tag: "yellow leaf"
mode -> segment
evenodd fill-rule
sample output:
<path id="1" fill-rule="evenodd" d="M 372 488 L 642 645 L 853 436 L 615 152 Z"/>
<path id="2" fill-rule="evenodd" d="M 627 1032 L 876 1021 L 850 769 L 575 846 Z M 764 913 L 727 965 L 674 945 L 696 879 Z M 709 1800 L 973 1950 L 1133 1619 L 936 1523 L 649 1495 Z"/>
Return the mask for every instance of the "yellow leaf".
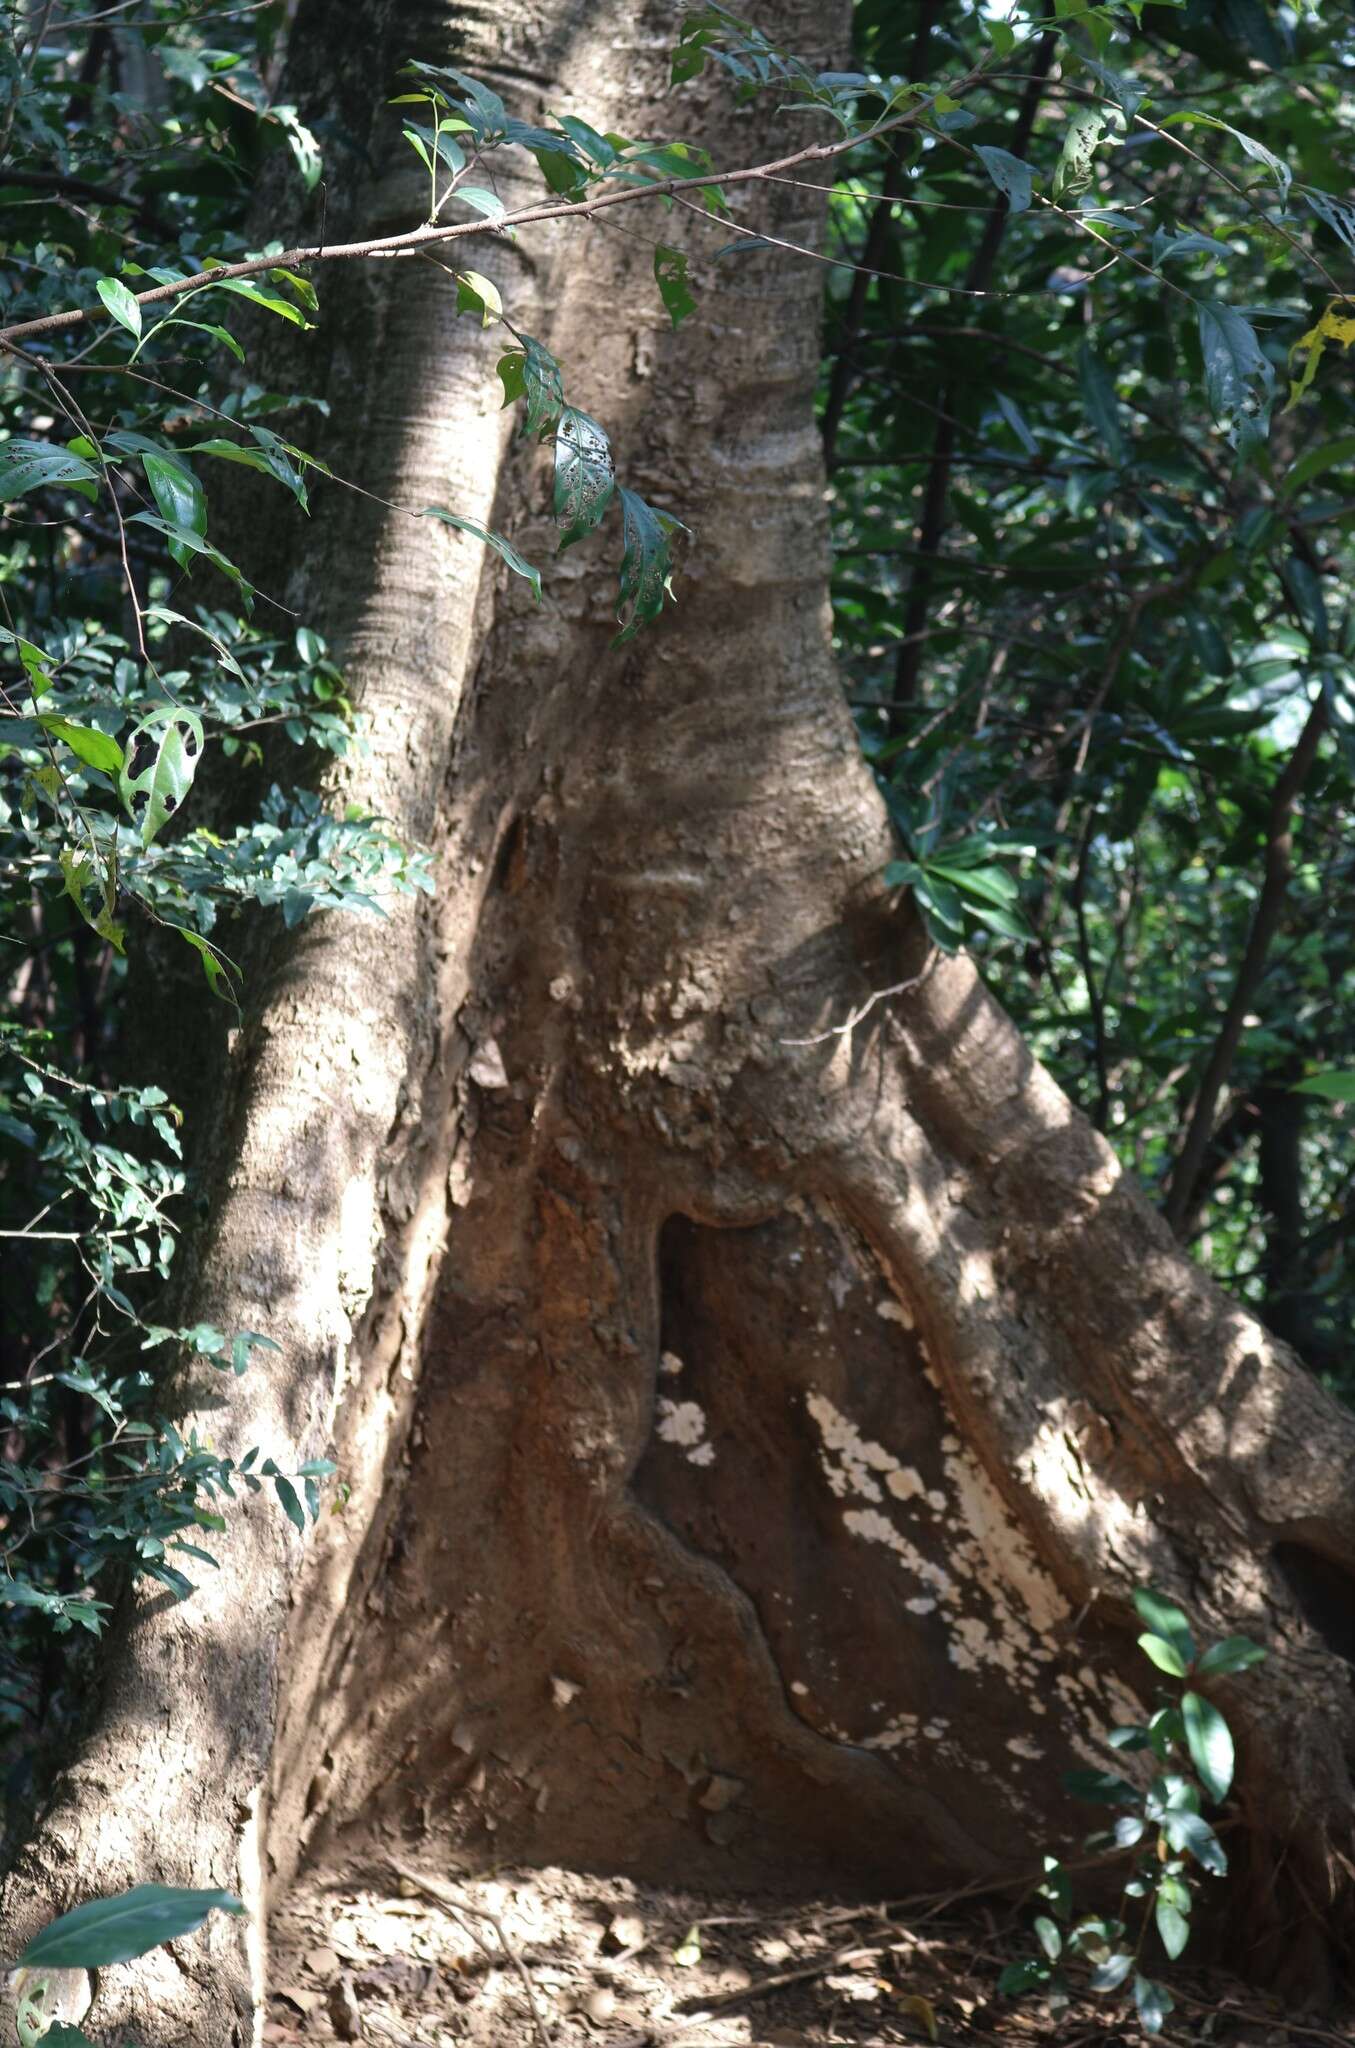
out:
<path id="1" fill-rule="evenodd" d="M 1313 383 L 1323 352 L 1329 342 L 1334 342 L 1345 351 L 1355 342 L 1355 316 L 1338 310 L 1352 302 L 1336 299 L 1330 303 L 1315 326 L 1309 329 L 1291 348 L 1290 359 L 1302 354 L 1305 359 L 1301 375 L 1291 383 L 1289 399 L 1285 408 L 1286 413 L 1294 408 Z"/>
<path id="2" fill-rule="evenodd" d="M 691 1967 L 700 1962 L 702 1954 L 700 1943 L 698 1926 L 693 1925 L 682 1942 L 673 1952 L 673 1962 L 681 1967 Z"/>
<path id="3" fill-rule="evenodd" d="M 898 2003 L 902 2012 L 917 2021 L 925 2031 L 931 2041 L 936 2042 L 938 2038 L 937 2020 L 933 2006 L 925 1997 L 914 1994 L 900 1995 Z"/>

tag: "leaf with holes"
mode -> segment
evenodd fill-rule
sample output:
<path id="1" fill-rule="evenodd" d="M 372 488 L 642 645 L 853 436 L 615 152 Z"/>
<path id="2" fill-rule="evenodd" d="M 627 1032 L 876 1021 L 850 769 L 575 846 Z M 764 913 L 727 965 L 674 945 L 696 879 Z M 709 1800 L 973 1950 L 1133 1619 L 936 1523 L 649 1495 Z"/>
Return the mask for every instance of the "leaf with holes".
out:
<path id="1" fill-rule="evenodd" d="M 504 406 L 521 401 L 527 409 L 522 431 L 529 436 L 541 436 L 554 425 L 563 409 L 563 380 L 559 364 L 550 352 L 531 335 L 522 335 L 522 348 L 511 351 L 500 358 L 497 369 L 505 391 Z"/>
<path id="2" fill-rule="evenodd" d="M 0 504 L 49 485 L 97 483 L 99 471 L 84 457 L 48 443 L 29 439 L 11 439 L 0 444 Z"/>
<path id="3" fill-rule="evenodd" d="M 128 738 L 125 763 L 118 776 L 119 793 L 128 812 L 138 824 L 142 846 L 148 848 L 181 806 L 195 776 L 204 746 L 203 724 L 196 714 L 184 707 L 161 706 L 139 722 Z M 154 754 L 148 765 L 137 773 L 132 772 L 138 741 L 143 735 L 154 744 Z M 138 815 L 138 801 L 145 802 Z"/>
<path id="4" fill-rule="evenodd" d="M 1087 190 L 1092 183 L 1095 151 L 1105 137 L 1123 127 L 1123 116 L 1112 108 L 1080 106 L 1070 113 L 1053 179 L 1052 196 L 1055 202 L 1061 204 Z"/>
<path id="5" fill-rule="evenodd" d="M 685 252 L 660 244 L 655 249 L 653 261 L 654 275 L 665 307 L 675 328 L 695 310 L 696 304 L 688 285 L 688 260 Z"/>
<path id="6" fill-rule="evenodd" d="M 975 151 L 996 188 L 1007 199 L 1010 213 L 1022 212 L 1030 206 L 1033 186 L 1033 175 L 1031 166 L 1004 149 L 995 146 L 975 145 Z"/>
<path id="7" fill-rule="evenodd" d="M 611 500 L 616 485 L 608 435 L 598 422 L 575 408 L 566 408 L 560 415 L 556 433 L 555 456 L 554 516 L 561 530 L 559 546 L 562 551 L 598 525 Z"/>
<path id="8" fill-rule="evenodd" d="M 1262 351 L 1253 327 L 1235 308 L 1221 303 L 1198 301 L 1197 320 L 1208 395 L 1216 417 L 1236 413 L 1249 402 L 1255 403 L 1271 391 L 1274 376 L 1273 367 Z"/>
<path id="9" fill-rule="evenodd" d="M 622 507 L 624 548 L 620 571 L 618 617 L 623 629 L 611 644 L 618 647 L 636 636 L 642 625 L 656 619 L 661 613 L 665 596 L 671 597 L 672 558 L 669 540 L 676 530 L 688 531 L 676 518 L 649 505 L 641 496 L 622 487 L 619 493 Z"/>

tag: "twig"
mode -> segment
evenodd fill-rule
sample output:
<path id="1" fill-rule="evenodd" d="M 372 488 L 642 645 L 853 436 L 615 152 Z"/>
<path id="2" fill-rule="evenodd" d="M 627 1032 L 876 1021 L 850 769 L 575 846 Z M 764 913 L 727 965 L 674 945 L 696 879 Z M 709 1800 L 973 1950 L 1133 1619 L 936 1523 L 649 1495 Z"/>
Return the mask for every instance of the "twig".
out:
<path id="1" fill-rule="evenodd" d="M 857 1958 L 873 1957 L 879 1955 L 879 1945 L 854 1944 L 817 1959 L 814 1963 L 774 1974 L 747 1986 L 710 1997 L 698 1996 L 695 2000 L 703 2011 L 716 2011 L 753 1998 L 759 1997 L 784 1986 L 820 1977 L 839 1965 Z"/>
<path id="2" fill-rule="evenodd" d="M 827 161 L 866 145 L 885 134 L 916 125 L 930 109 L 930 99 L 855 136 L 810 145 L 786 157 L 744 169 L 661 180 L 602 193 L 590 200 L 535 203 L 505 214 L 492 223 L 480 219 L 443 226 L 426 224 L 404 233 L 331 246 L 299 245 L 277 254 L 205 270 L 134 295 L 140 306 L 157 304 L 223 281 L 326 261 L 415 253 L 432 244 L 488 233 L 501 236 L 509 229 L 565 217 L 586 219 L 611 206 L 723 185 L 764 181 L 773 175 L 806 163 Z M 73 308 L 0 330 L 0 342 L 9 343 L 32 335 L 65 330 L 108 315 L 100 308 Z M 987 64 L 981 64 L 944 88 L 952 98 L 970 91 L 985 75 Z"/>
<path id="3" fill-rule="evenodd" d="M 1191 1212 L 1193 1190 L 1210 1143 L 1218 1101 L 1231 1072 L 1253 997 L 1265 973 L 1272 944 L 1284 916 L 1292 870 L 1293 814 L 1328 726 L 1326 699 L 1318 692 L 1291 755 L 1272 792 L 1265 838 L 1264 876 L 1236 980 L 1198 1089 L 1185 1140 L 1175 1166 L 1163 1213 L 1174 1232 L 1180 1237 Z"/>
<path id="4" fill-rule="evenodd" d="M 877 1003 L 904 993 L 917 986 L 928 977 L 938 956 L 938 949 L 932 946 L 919 973 L 899 983 L 875 991 L 840 1024 L 810 1037 L 780 1039 L 779 1043 L 786 1046 L 803 1047 L 818 1045 L 832 1038 L 846 1036 L 866 1017 Z"/>
<path id="5" fill-rule="evenodd" d="M 523 1957 L 507 1933 L 500 1917 L 488 1908 L 475 1904 L 452 1889 L 426 1877 L 411 1867 L 388 1856 L 389 1868 L 452 1916 L 463 1921 L 468 1916 L 484 1920 L 492 1927 L 502 1949 L 518 1975 L 526 1994 L 538 2048 L 551 2048 L 551 2036 L 539 2003 L 533 1981 Z M 467 1930 L 479 1944 L 472 1928 Z"/>

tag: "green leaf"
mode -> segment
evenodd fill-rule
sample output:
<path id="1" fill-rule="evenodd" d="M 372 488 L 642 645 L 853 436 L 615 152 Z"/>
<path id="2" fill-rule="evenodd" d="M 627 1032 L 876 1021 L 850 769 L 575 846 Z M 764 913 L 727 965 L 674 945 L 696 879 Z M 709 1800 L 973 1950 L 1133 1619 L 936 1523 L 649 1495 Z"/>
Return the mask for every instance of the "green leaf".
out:
<path id="1" fill-rule="evenodd" d="M 135 296 L 119 279 L 104 277 L 97 280 L 96 291 L 112 318 L 139 340 L 142 330 L 142 310 Z"/>
<path id="2" fill-rule="evenodd" d="M 1121 1951 L 1111 1955 L 1094 1966 L 1089 1976 L 1089 1987 L 1094 1992 L 1105 1992 L 1118 1989 L 1123 1983 L 1133 1967 L 1134 1959 L 1132 1953 Z"/>
<path id="3" fill-rule="evenodd" d="M 675 517 L 650 506 L 643 498 L 623 487 L 619 491 L 623 517 L 623 554 L 620 567 L 617 617 L 623 628 L 611 643 L 615 647 L 630 641 L 644 625 L 660 616 L 665 595 L 672 597 L 671 582 L 673 567 L 669 543 L 673 532 L 685 529 Z"/>
<path id="4" fill-rule="evenodd" d="M 306 1526 L 305 1515 L 295 1489 L 288 1478 L 280 1474 L 274 1474 L 273 1482 L 278 1498 L 288 1518 L 303 1536 L 305 1534 Z"/>
<path id="5" fill-rule="evenodd" d="M 1167 2016 L 1174 2008 L 1174 2000 L 1166 1988 L 1140 1975 L 1136 1974 L 1134 1982 L 1134 1996 L 1140 2022 L 1145 2033 L 1152 2035 L 1161 2032 Z"/>
<path id="6" fill-rule="evenodd" d="M 202 722 L 194 712 L 179 706 L 161 706 L 137 724 L 129 736 L 124 764 L 118 775 L 119 794 L 129 814 L 139 824 L 141 844 L 148 848 L 183 801 L 193 781 L 205 744 Z M 138 737 L 159 735 L 150 764 L 136 773 L 132 772 Z M 145 799 L 138 819 L 137 799 Z"/>
<path id="7" fill-rule="evenodd" d="M 972 914 L 981 924 L 1002 935 L 1023 943 L 1029 942 L 1033 936 L 1032 930 L 1024 918 L 1002 907 L 981 904 L 971 906 Z"/>
<path id="8" fill-rule="evenodd" d="M 1096 1803 L 1115 1805 L 1124 1804 L 1137 1805 L 1140 1795 L 1134 1786 L 1122 1777 L 1112 1773 L 1095 1770 L 1076 1770 L 1063 1773 L 1063 1787 L 1076 1798 Z"/>
<path id="9" fill-rule="evenodd" d="M 523 431 L 529 435 L 540 435 L 550 429 L 559 417 L 563 406 L 563 380 L 558 361 L 532 336 L 523 335 L 521 349 L 509 352 L 500 358 L 497 368 L 505 390 L 504 406 L 522 400 L 527 408 Z"/>
<path id="10" fill-rule="evenodd" d="M 655 247 L 653 262 L 654 275 L 665 307 L 675 330 L 683 319 L 695 311 L 696 303 L 688 284 L 688 259 L 685 252 L 660 244 Z"/>
<path id="11" fill-rule="evenodd" d="M 1095 150 L 1106 135 L 1123 125 L 1123 116 L 1109 108 L 1080 106 L 1073 109 L 1069 116 L 1053 180 L 1052 195 L 1055 202 L 1061 204 L 1087 190 L 1092 182 Z"/>
<path id="12" fill-rule="evenodd" d="M 1212 1703 L 1193 1691 L 1186 1691 L 1181 1703 L 1187 1747 L 1196 1771 L 1208 1797 L 1216 1804 L 1222 1803 L 1231 1787 L 1235 1765 L 1235 1754 L 1233 1740 L 1226 1720 Z"/>
<path id="13" fill-rule="evenodd" d="M 1106 452 L 1117 466 L 1122 466 L 1128 453 L 1119 403 L 1113 380 L 1089 342 L 1084 341 L 1079 351 L 1079 381 L 1087 416 Z"/>
<path id="14" fill-rule="evenodd" d="M 1255 1666 L 1265 1660 L 1267 1651 L 1246 1637 L 1231 1637 L 1209 1648 L 1200 1659 L 1197 1668 L 1200 1677 L 1225 1675 Z M 1321 1078 L 1341 1078 L 1350 1082 L 1351 1092 L 1347 1099 L 1355 1099 L 1355 1074 L 1342 1077 L 1316 1077 Z"/>
<path id="15" fill-rule="evenodd" d="M 501 318 L 503 310 L 500 293 L 492 281 L 475 270 L 457 274 L 457 312 L 472 311 L 480 313 L 482 328 Z"/>
<path id="16" fill-rule="evenodd" d="M 1042 1915 L 1035 1917 L 1033 1925 L 1036 1936 L 1047 1957 L 1052 1962 L 1058 1959 L 1062 1951 L 1062 1937 L 1056 1923 L 1049 1917 Z"/>
<path id="17" fill-rule="evenodd" d="M 1293 175 L 1287 165 L 1262 143 L 1215 116 L 1194 110 L 1167 116 L 1162 126 L 1185 125 L 1204 126 L 1230 134 L 1240 144 L 1247 155 L 1266 169 L 1277 186 L 1282 210 L 1287 203 Z"/>
<path id="18" fill-rule="evenodd" d="M 1198 1814 L 1186 1808 L 1172 1807 L 1162 1815 L 1160 1825 L 1171 1849 L 1178 1853 L 1189 1852 L 1207 1870 L 1216 1875 L 1227 1874 L 1227 1858 L 1212 1827 Z"/>
<path id="19" fill-rule="evenodd" d="M 1133 1593 L 1133 1603 L 1140 1619 L 1155 1635 L 1164 1638 L 1174 1646 L 1184 1665 L 1192 1664 L 1198 1651 L 1186 1616 L 1178 1607 L 1153 1590 L 1141 1588 Z"/>
<path id="20" fill-rule="evenodd" d="M 1186 1676 L 1188 1667 L 1181 1657 L 1175 1645 L 1163 1637 L 1150 1633 L 1143 1633 L 1138 1638 L 1138 1645 L 1156 1666 L 1169 1675 L 1180 1678 Z"/>
<path id="21" fill-rule="evenodd" d="M 136 1959 L 161 1945 L 195 1931 L 214 1908 L 241 1915 L 245 1909 L 233 1894 L 220 1890 L 199 1890 L 145 1883 L 117 1896 L 94 1900 L 71 1911 L 41 1930 L 17 1959 L 16 1967 L 31 1969 L 97 1969 Z"/>
<path id="22" fill-rule="evenodd" d="M 1291 1092 L 1314 1096 L 1333 1101 L 1355 1101 L 1355 1072 L 1329 1070 L 1309 1076 L 1293 1086 Z M 1258 1661 L 1266 1652 L 1261 1651 L 1250 1661 Z"/>
<path id="23" fill-rule="evenodd" d="M 205 535 L 207 508 L 204 488 L 190 465 L 177 452 L 148 450 L 142 452 L 141 459 L 147 480 L 160 513 L 168 525 L 185 529 L 199 536 Z M 180 541 L 170 541 L 170 555 L 181 566 L 187 566 L 192 552 Z"/>
<path id="24" fill-rule="evenodd" d="M 203 289 L 221 289 L 243 298 L 283 319 L 304 329 L 309 328 L 311 324 L 294 304 L 275 293 L 268 292 L 252 281 L 242 278 L 213 279 L 212 285 Z"/>
<path id="25" fill-rule="evenodd" d="M 994 146 L 976 145 L 975 151 L 996 188 L 1007 199 L 1011 213 L 1027 210 L 1031 202 L 1033 183 L 1033 173 L 1030 165 L 1003 149 Z"/>
<path id="26" fill-rule="evenodd" d="M 62 483 L 97 482 L 101 472 L 82 456 L 41 441 L 22 439 L 10 439 L 0 443 L 0 504 L 47 486 Z"/>
<path id="27" fill-rule="evenodd" d="M 1190 1934 L 1190 1922 L 1176 1906 L 1165 1899 L 1159 1890 L 1155 1903 L 1155 1918 L 1158 1932 L 1169 1957 L 1174 1960 L 1180 1955 L 1189 1942 Z"/>
<path id="28" fill-rule="evenodd" d="M 173 525 L 159 517 L 148 513 L 136 513 L 126 522 L 145 525 L 160 533 L 171 543 L 179 543 L 189 554 L 198 555 L 210 561 L 237 586 L 247 609 L 252 608 L 254 591 L 239 568 L 200 535 L 185 527 Z"/>
<path id="29" fill-rule="evenodd" d="M 930 876 L 939 874 L 963 892 L 1003 908 L 1011 909 L 1019 903 L 1019 886 L 1006 871 L 996 866 L 977 867 L 968 865 L 953 865 L 945 859 L 926 863 L 925 871 Z"/>
<path id="30" fill-rule="evenodd" d="M 495 551 L 513 572 L 527 580 L 538 603 L 542 599 L 541 573 L 528 562 L 508 540 L 467 517 L 453 514 L 440 507 L 425 507 L 421 516 L 434 518 L 481 541 Z"/>
<path id="31" fill-rule="evenodd" d="M 239 968 L 208 941 L 196 932 L 165 918 L 167 927 L 178 932 L 187 945 L 198 954 L 212 995 L 239 1010 L 240 1006 L 236 985 L 241 979 Z"/>
<path id="32" fill-rule="evenodd" d="M 104 774 L 117 775 L 123 765 L 123 749 L 113 738 L 95 728 L 79 725 L 54 714 L 39 714 L 38 723 L 47 731 L 64 742 L 79 759 Z"/>
<path id="33" fill-rule="evenodd" d="M 1043 1985 L 1050 1979 L 1049 1965 L 1027 1961 L 1006 1965 L 1000 1974 L 997 1987 L 1000 1994 L 1007 1996 L 1017 1996 Z"/>
<path id="34" fill-rule="evenodd" d="M 559 416 L 555 446 L 554 518 L 561 529 L 559 546 L 562 551 L 597 526 L 613 496 L 615 481 L 609 442 L 605 431 L 593 418 L 574 408 L 565 408 Z"/>
<path id="35" fill-rule="evenodd" d="M 1197 301 L 1197 320 L 1209 401 L 1216 417 L 1232 415 L 1256 398 L 1252 387 L 1259 387 L 1260 394 L 1269 394 L 1274 380 L 1273 367 L 1262 351 L 1252 325 L 1234 308 L 1225 304 Z"/>
<path id="36" fill-rule="evenodd" d="M 457 200 L 465 202 L 474 211 L 484 217 L 494 220 L 501 218 L 506 212 L 505 204 L 496 193 L 486 188 L 462 185 L 457 187 L 454 195 Z"/>

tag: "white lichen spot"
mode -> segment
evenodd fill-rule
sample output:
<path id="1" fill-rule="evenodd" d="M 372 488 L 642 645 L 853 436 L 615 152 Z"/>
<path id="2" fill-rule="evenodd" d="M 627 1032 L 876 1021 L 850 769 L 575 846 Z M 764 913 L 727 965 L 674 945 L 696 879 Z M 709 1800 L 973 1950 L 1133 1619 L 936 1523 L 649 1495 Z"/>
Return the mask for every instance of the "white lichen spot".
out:
<path id="1" fill-rule="evenodd" d="M 699 1445 L 705 1437 L 705 1416 L 698 1404 L 690 1401 L 678 1402 L 659 1399 L 656 1426 L 658 1436 L 663 1440 L 686 1448 Z"/>
<path id="2" fill-rule="evenodd" d="M 914 1326 L 914 1319 L 910 1310 L 904 1303 L 893 1297 L 887 1297 L 876 1304 L 876 1313 L 879 1318 L 900 1324 L 904 1329 L 911 1330 Z"/>
<path id="3" fill-rule="evenodd" d="M 802 1681 L 796 1680 L 791 1682 L 790 1687 L 790 1692 L 798 1697 L 808 1696 L 809 1687 Z"/>
<path id="4" fill-rule="evenodd" d="M 1006 1744 L 1007 1751 L 1017 1758 L 1033 1762 L 1039 1761 L 1045 1755 L 1042 1749 L 1032 1738 L 1024 1736 L 1009 1738 Z"/>
<path id="5" fill-rule="evenodd" d="M 689 1463 L 700 1466 L 709 1466 L 715 1462 L 715 1447 L 706 1437 L 706 1417 L 696 1402 L 674 1402 L 660 1397 L 657 1406 L 656 1431 L 661 1439 L 682 1449 Z"/>
<path id="6" fill-rule="evenodd" d="M 920 1475 L 912 1467 L 900 1467 L 887 1474 L 886 1483 L 889 1492 L 897 1499 L 902 1500 L 924 1496 L 925 1490 Z"/>
<path id="7" fill-rule="evenodd" d="M 941 1600 L 953 1598 L 955 1588 L 945 1569 L 925 1557 L 881 1511 L 869 1508 L 848 1510 L 843 1519 L 849 1531 L 866 1541 L 884 1544 L 898 1555 L 905 1567 L 925 1584 L 930 1585 Z"/>
<path id="8" fill-rule="evenodd" d="M 935 1598 L 927 1596 L 915 1596 L 905 1603 L 907 1610 L 912 1613 L 921 1616 L 934 1612 L 938 1604 Z"/>
<path id="9" fill-rule="evenodd" d="M 917 1741 L 919 1724 L 917 1715 L 902 1713 L 892 1718 L 885 1727 L 874 1734 L 863 1738 L 858 1746 L 871 1750 L 887 1751 L 904 1746 L 912 1746 Z"/>
<path id="10" fill-rule="evenodd" d="M 665 1351 L 660 1354 L 659 1365 L 660 1372 L 666 1375 L 678 1375 L 685 1369 L 685 1361 L 672 1351 Z"/>

